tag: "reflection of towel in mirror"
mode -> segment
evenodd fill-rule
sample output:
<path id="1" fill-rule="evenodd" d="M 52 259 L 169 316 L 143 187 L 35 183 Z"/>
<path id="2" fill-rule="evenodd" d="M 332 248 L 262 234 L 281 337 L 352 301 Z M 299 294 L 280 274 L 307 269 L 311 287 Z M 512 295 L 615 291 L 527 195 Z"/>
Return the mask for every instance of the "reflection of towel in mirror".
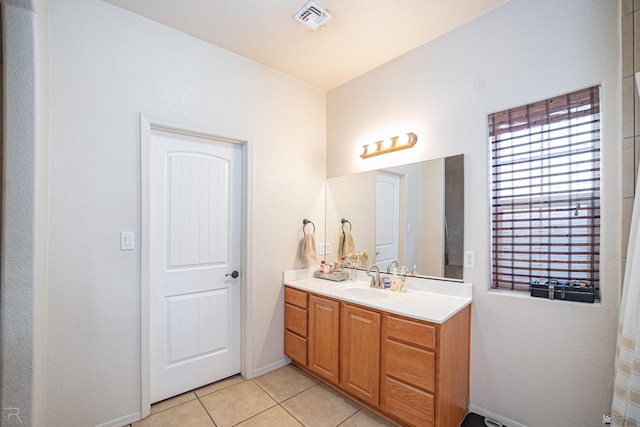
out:
<path id="1" fill-rule="evenodd" d="M 306 233 L 303 240 L 301 250 L 301 259 L 303 267 L 309 267 L 313 261 L 317 261 L 316 244 L 315 235 L 312 233 Z"/>
<path id="2" fill-rule="evenodd" d="M 339 248 L 339 258 L 346 257 L 350 254 L 355 252 L 355 244 L 351 231 L 344 230 L 340 237 Z"/>

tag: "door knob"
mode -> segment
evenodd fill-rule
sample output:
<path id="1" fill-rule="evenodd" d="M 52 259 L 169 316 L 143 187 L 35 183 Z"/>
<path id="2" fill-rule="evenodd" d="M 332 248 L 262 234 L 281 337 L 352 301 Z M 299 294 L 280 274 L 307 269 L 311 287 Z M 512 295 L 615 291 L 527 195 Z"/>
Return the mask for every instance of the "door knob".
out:
<path id="1" fill-rule="evenodd" d="M 231 277 L 235 279 L 235 277 L 236 279 L 239 275 L 238 271 L 233 271 L 233 272 L 229 274 L 225 274 L 225 277 L 231 276 Z"/>

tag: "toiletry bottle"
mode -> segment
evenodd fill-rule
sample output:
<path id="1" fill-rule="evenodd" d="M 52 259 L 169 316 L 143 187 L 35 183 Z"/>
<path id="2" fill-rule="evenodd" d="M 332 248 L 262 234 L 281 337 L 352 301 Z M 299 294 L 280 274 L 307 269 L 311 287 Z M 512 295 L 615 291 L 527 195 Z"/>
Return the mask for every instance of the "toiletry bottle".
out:
<path id="1" fill-rule="evenodd" d="M 401 284 L 399 290 L 402 292 L 406 291 L 405 283 L 406 281 L 407 272 L 407 268 L 406 266 L 402 266 L 400 270 L 401 278 Z"/>
<path id="2" fill-rule="evenodd" d="M 394 291 L 398 289 L 398 277 L 397 275 L 398 271 L 397 267 L 394 267 L 392 270 L 392 277 L 390 283 L 390 290 Z"/>
<path id="3" fill-rule="evenodd" d="M 325 273 L 325 260 L 321 260 L 320 265 L 320 273 Z"/>

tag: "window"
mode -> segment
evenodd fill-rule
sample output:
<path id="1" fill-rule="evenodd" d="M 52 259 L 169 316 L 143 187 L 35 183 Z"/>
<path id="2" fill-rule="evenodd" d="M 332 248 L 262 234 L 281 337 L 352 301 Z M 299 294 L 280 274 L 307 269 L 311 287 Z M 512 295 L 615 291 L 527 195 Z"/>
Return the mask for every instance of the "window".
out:
<path id="1" fill-rule="evenodd" d="M 593 286 L 597 298 L 599 294 L 600 212 L 600 117 L 599 86 L 489 115 L 489 137 L 491 156 L 492 202 L 492 279 L 494 288 L 527 291 L 532 280 L 542 279 L 553 280 L 585 281 Z"/>

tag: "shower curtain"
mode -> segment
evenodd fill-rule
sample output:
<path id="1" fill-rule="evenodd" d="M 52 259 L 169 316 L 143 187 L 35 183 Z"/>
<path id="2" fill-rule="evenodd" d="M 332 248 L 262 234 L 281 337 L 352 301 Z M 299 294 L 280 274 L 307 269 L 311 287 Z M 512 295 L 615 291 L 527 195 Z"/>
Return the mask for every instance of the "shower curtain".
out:
<path id="1" fill-rule="evenodd" d="M 618 328 L 615 363 L 615 372 L 614 393 L 612 403 L 611 424 L 620 427 L 640 426 L 640 234 L 639 230 L 640 220 L 640 180 L 639 178 L 636 188 L 627 256 Z"/>

